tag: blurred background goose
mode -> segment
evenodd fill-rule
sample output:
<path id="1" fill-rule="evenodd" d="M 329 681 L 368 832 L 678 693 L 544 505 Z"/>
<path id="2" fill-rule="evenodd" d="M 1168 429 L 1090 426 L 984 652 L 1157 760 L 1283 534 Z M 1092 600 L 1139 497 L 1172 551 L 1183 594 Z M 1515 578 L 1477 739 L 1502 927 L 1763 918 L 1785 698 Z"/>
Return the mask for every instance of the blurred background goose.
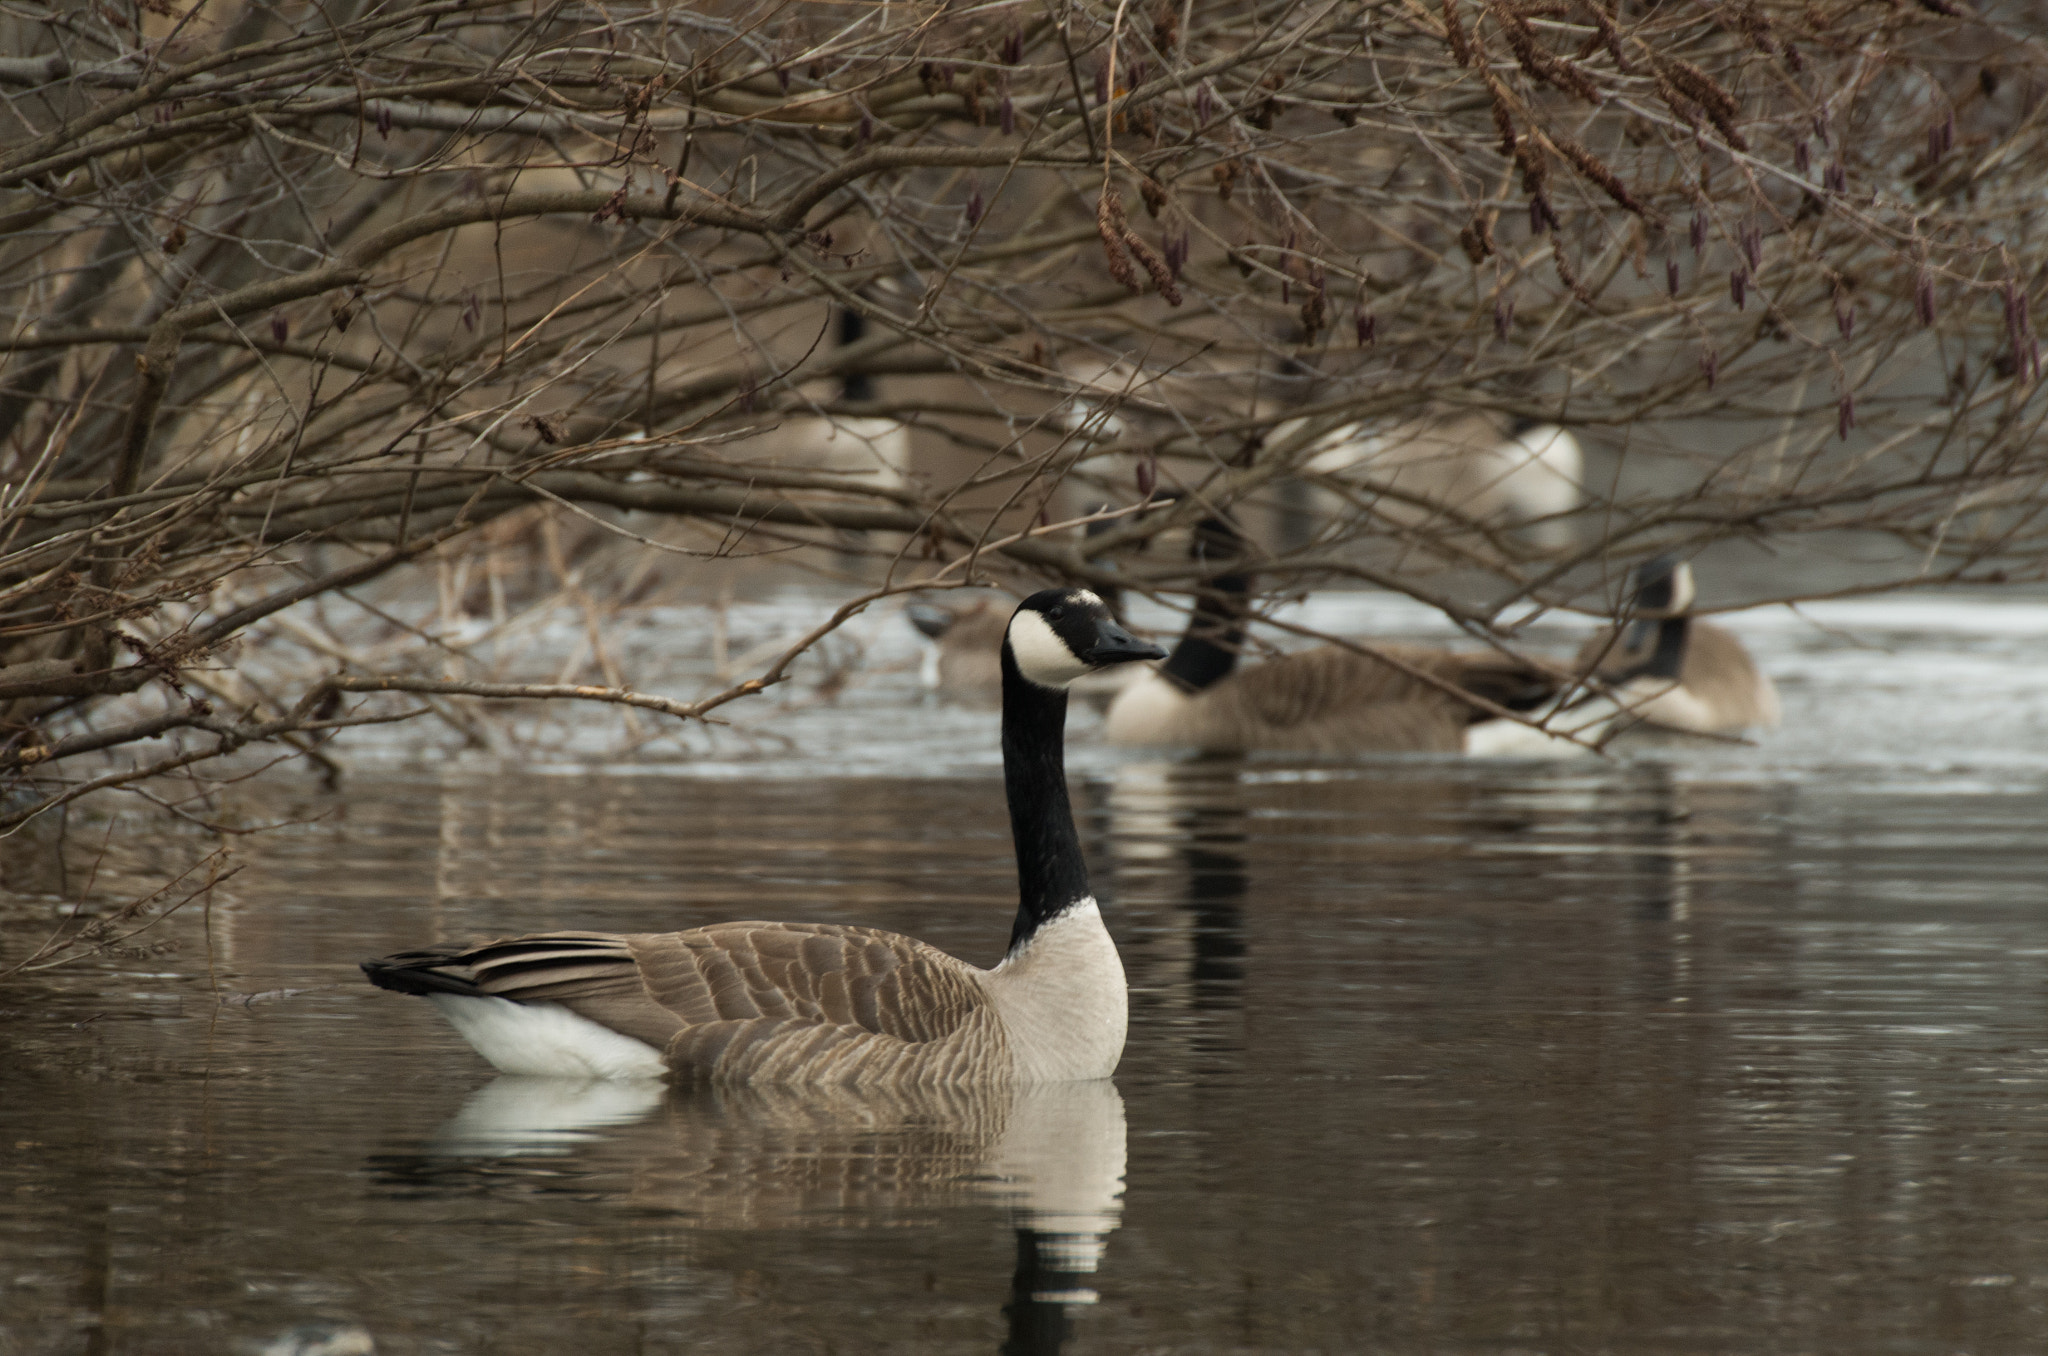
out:
<path id="1" fill-rule="evenodd" d="M 924 686 L 956 701 L 994 700 L 1001 692 L 1001 650 L 1006 622 L 1002 610 L 994 600 L 985 598 L 953 607 L 920 600 L 906 605 L 905 616 L 928 641 L 922 677 Z"/>
<path id="2" fill-rule="evenodd" d="M 1206 418 L 1236 420 L 1253 411 L 1276 421 L 1257 441 L 1267 449 L 1284 449 L 1294 472 L 1283 484 L 1277 532 L 1289 544 L 1308 539 L 1313 525 L 1343 518 L 1362 503 L 1386 525 L 1445 527 L 1447 514 L 1484 529 L 1463 547 L 1470 553 L 1490 545 L 1483 532 L 1504 533 L 1525 551 L 1556 552 L 1570 547 L 1576 535 L 1571 516 L 1584 502 L 1585 457 L 1577 436 L 1556 424 L 1524 419 L 1508 424 L 1493 414 L 1432 406 L 1414 414 L 1341 422 L 1318 433 L 1307 417 L 1285 417 L 1285 406 L 1246 388 L 1239 377 L 1185 366 L 1161 374 L 1089 350 L 1063 359 L 1062 372 L 1073 392 L 1056 410 L 1052 424 L 1085 443 L 1100 444 L 1190 432 Z M 1299 409 L 1300 382 L 1285 403 Z"/>
<path id="3" fill-rule="evenodd" d="M 1582 752 L 1622 734 L 1648 730 L 1723 737 L 1778 725 L 1781 705 L 1775 688 L 1736 637 L 1721 626 L 1691 616 L 1696 589 L 1690 564 L 1663 554 L 1635 567 L 1627 586 L 1629 602 L 1623 623 L 1582 645 L 1574 663 L 1575 672 L 1596 675 L 1609 688 L 1606 694 L 1565 695 L 1561 706 L 1545 714 L 1545 725 L 1583 741 L 1568 740 L 1512 721 L 1490 721 L 1472 731 L 1467 750 L 1476 754 L 1566 754 Z"/>
<path id="4" fill-rule="evenodd" d="M 1538 706 L 1554 692 L 1555 679 L 1525 660 L 1495 652 L 1460 653 L 1409 644 L 1374 647 L 1444 681 L 1451 692 L 1370 655 L 1329 644 L 1248 664 L 1240 663 L 1249 615 L 1249 574 L 1234 570 L 1211 580 L 1198 596 L 1184 634 L 1164 664 L 1129 683 L 1109 707 L 1104 728 L 1109 743 L 1130 746 L 1177 746 L 1222 753 L 1270 750 L 1326 754 L 1392 751 L 1462 752 L 1466 729 L 1486 714 L 1455 694 L 1465 691 L 1516 711 Z M 1198 527 L 1191 553 L 1198 559 L 1237 557 L 1242 544 L 1228 520 L 1212 517 Z"/>
<path id="5" fill-rule="evenodd" d="M 1589 641 L 1578 654 L 1577 670 L 1595 672 L 1617 689 L 1627 709 L 1637 719 L 1660 728 L 1689 733 L 1724 735 L 1778 725 L 1781 705 L 1773 683 L 1759 670 L 1743 644 L 1725 628 L 1690 615 L 1696 596 L 1691 564 L 1663 554 L 1637 567 L 1632 577 L 1630 619 L 1615 633 Z"/>
<path id="6" fill-rule="evenodd" d="M 1124 972 L 1089 886 L 1062 766 L 1068 685 L 1092 671 L 1164 654 L 1119 627 L 1100 598 L 1083 590 L 1049 589 L 1023 600 L 1009 623 L 1002 651 L 1004 769 L 1021 896 L 1008 952 L 997 967 L 984 971 L 914 939 L 873 929 L 828 924 L 736 922 L 665 934 L 550 933 L 466 946 L 435 946 L 363 962 L 371 983 L 430 999 L 483 1056 L 503 1072 L 557 1076 L 811 1083 L 1047 1082 L 1108 1077 L 1121 1056 L 1128 1013 Z"/>
<path id="7" fill-rule="evenodd" d="M 857 479 L 864 485 L 901 488 L 907 484 L 912 453 L 909 429 L 899 420 L 885 416 L 823 413 L 785 418 L 773 430 L 758 434 L 737 445 L 745 462 L 787 470 L 821 471 Z M 879 398 L 873 378 L 866 371 L 852 370 L 839 376 L 836 402 L 845 405 L 871 404 Z M 835 321 L 835 350 L 839 355 L 868 336 L 868 322 L 857 310 L 841 309 Z"/>
<path id="8" fill-rule="evenodd" d="M 1444 412 L 1408 419 L 1345 424 L 1313 440 L 1300 467 L 1305 480 L 1316 488 L 1309 509 L 1319 517 L 1343 511 L 1342 500 L 1356 494 L 1370 497 L 1374 512 L 1398 523 L 1424 523 L 1443 509 L 1475 521 L 1505 527 L 1537 551 L 1557 551 L 1572 545 L 1573 529 L 1568 517 L 1583 501 L 1584 456 L 1576 437 L 1554 424 L 1520 421 L 1505 431 L 1490 415 Z M 1303 421 L 1291 420 L 1276 426 L 1267 441 L 1281 446 L 1299 434 Z"/>

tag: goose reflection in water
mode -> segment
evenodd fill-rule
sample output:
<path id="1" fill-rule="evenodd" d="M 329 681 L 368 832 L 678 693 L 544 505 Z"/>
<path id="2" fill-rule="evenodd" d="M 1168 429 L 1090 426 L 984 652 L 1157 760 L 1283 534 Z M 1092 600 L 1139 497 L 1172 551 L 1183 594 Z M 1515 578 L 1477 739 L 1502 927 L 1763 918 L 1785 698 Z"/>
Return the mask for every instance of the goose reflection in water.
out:
<path id="1" fill-rule="evenodd" d="M 706 1229 L 896 1226 L 944 1208 L 990 1201 L 1009 1210 L 1016 1233 L 1016 1266 L 1008 1301 L 1003 1354 L 1046 1356 L 1059 1351 L 1071 1329 L 1072 1309 L 1096 1302 L 1093 1279 L 1121 1215 L 1127 1136 L 1122 1097 L 1109 1080 L 1004 1087 L 864 1088 L 741 1086 L 674 1090 L 658 1081 L 578 1081 L 505 1076 L 481 1088 L 418 1152 L 375 1163 L 385 1183 L 418 1190 L 552 1190 L 571 1179 L 577 1192 L 610 1191 L 636 1210 L 673 1212 Z"/>
<path id="2" fill-rule="evenodd" d="M 1247 858 L 1251 821 L 1237 760 L 1202 760 L 1190 762 L 1136 761 L 1118 765 L 1102 799 L 1124 908 L 1142 910 L 1148 922 L 1126 945 L 1125 958 L 1143 1025 L 1154 1032 L 1172 1031 L 1191 1056 L 1234 1056 L 1241 1051 L 1247 948 L 1244 908 L 1251 880 Z"/>

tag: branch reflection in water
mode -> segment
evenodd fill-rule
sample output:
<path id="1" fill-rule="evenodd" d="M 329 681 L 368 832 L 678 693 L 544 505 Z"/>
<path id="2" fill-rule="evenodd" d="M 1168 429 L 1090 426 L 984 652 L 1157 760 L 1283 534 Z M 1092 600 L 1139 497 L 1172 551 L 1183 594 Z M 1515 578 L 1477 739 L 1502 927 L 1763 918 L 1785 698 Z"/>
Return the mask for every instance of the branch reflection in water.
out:
<path id="1" fill-rule="evenodd" d="M 1069 1336 L 1073 1309 L 1097 1301 L 1092 1279 L 1121 1217 L 1127 1134 L 1123 1099 L 1109 1080 L 1016 1087 L 826 1088 L 733 1087 L 674 1089 L 656 1081 L 578 1081 L 504 1076 L 478 1090 L 418 1153 L 382 1157 L 372 1164 L 383 1184 L 410 1192 L 551 1190 L 572 1175 L 577 1191 L 612 1190 L 637 1208 L 684 1216 L 697 1228 L 750 1230 L 898 1225 L 943 1207 L 988 1200 L 1009 1211 L 1016 1235 L 1016 1266 L 1005 1316 L 1005 1356 L 1053 1356 Z"/>

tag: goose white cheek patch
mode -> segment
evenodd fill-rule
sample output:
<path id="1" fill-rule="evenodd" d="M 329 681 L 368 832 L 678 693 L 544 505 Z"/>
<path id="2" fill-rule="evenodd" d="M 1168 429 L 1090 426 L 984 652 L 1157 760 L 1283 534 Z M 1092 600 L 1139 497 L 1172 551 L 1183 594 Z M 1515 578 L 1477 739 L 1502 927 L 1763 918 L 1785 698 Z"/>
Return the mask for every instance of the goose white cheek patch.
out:
<path id="1" fill-rule="evenodd" d="M 1064 688 L 1090 671 L 1057 634 L 1041 614 L 1035 611 L 1019 611 L 1009 625 L 1008 638 L 1020 672 L 1031 682 L 1045 687 Z"/>
<path id="2" fill-rule="evenodd" d="M 1690 610 L 1696 598 L 1694 579 L 1689 563 L 1682 563 L 1674 568 L 1672 579 L 1672 602 L 1669 610 L 1674 614 L 1681 614 Z"/>

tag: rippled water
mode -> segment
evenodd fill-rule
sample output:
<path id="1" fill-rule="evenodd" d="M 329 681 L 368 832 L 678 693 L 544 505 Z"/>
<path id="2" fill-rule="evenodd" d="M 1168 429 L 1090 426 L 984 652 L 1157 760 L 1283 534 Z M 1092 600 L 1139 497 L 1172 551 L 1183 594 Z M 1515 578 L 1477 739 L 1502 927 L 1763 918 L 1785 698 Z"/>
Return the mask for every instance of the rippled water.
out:
<path id="1" fill-rule="evenodd" d="M 633 1091 L 495 1079 L 425 1004 L 366 987 L 354 961 L 419 941 L 580 925 L 659 930 L 748 915 L 866 923 L 912 932 L 982 964 L 999 954 L 1014 896 L 999 782 L 985 770 L 947 777 L 521 775 L 464 766 L 354 778 L 341 798 L 285 807 L 324 819 L 240 845 L 253 864 L 211 914 L 166 923 L 184 949 L 0 987 L 0 1354 L 253 1352 L 307 1323 L 359 1326 L 382 1352 L 2034 1352 L 2048 1314 L 2048 881 L 2042 846 L 2048 755 L 2018 694 L 1979 719 L 1928 709 L 1929 730 L 1976 730 L 1974 740 L 1913 739 L 1915 669 L 1944 655 L 1998 690 L 2040 662 L 2048 636 L 2005 625 L 1861 650 L 1788 624 L 1752 631 L 1786 686 L 1789 730 L 1760 749 L 1631 764 L 1139 762 L 1076 751 L 1083 832 L 1134 985 L 1132 1043 L 1115 1083 L 1023 1097 L 872 1098 Z M 983 736 L 983 718 L 872 700 L 859 739 L 933 750 Z M 0 915 L 0 957 L 20 955 L 51 923 L 27 907 Z M 1863 718 L 1828 712 L 1856 664 Z"/>

